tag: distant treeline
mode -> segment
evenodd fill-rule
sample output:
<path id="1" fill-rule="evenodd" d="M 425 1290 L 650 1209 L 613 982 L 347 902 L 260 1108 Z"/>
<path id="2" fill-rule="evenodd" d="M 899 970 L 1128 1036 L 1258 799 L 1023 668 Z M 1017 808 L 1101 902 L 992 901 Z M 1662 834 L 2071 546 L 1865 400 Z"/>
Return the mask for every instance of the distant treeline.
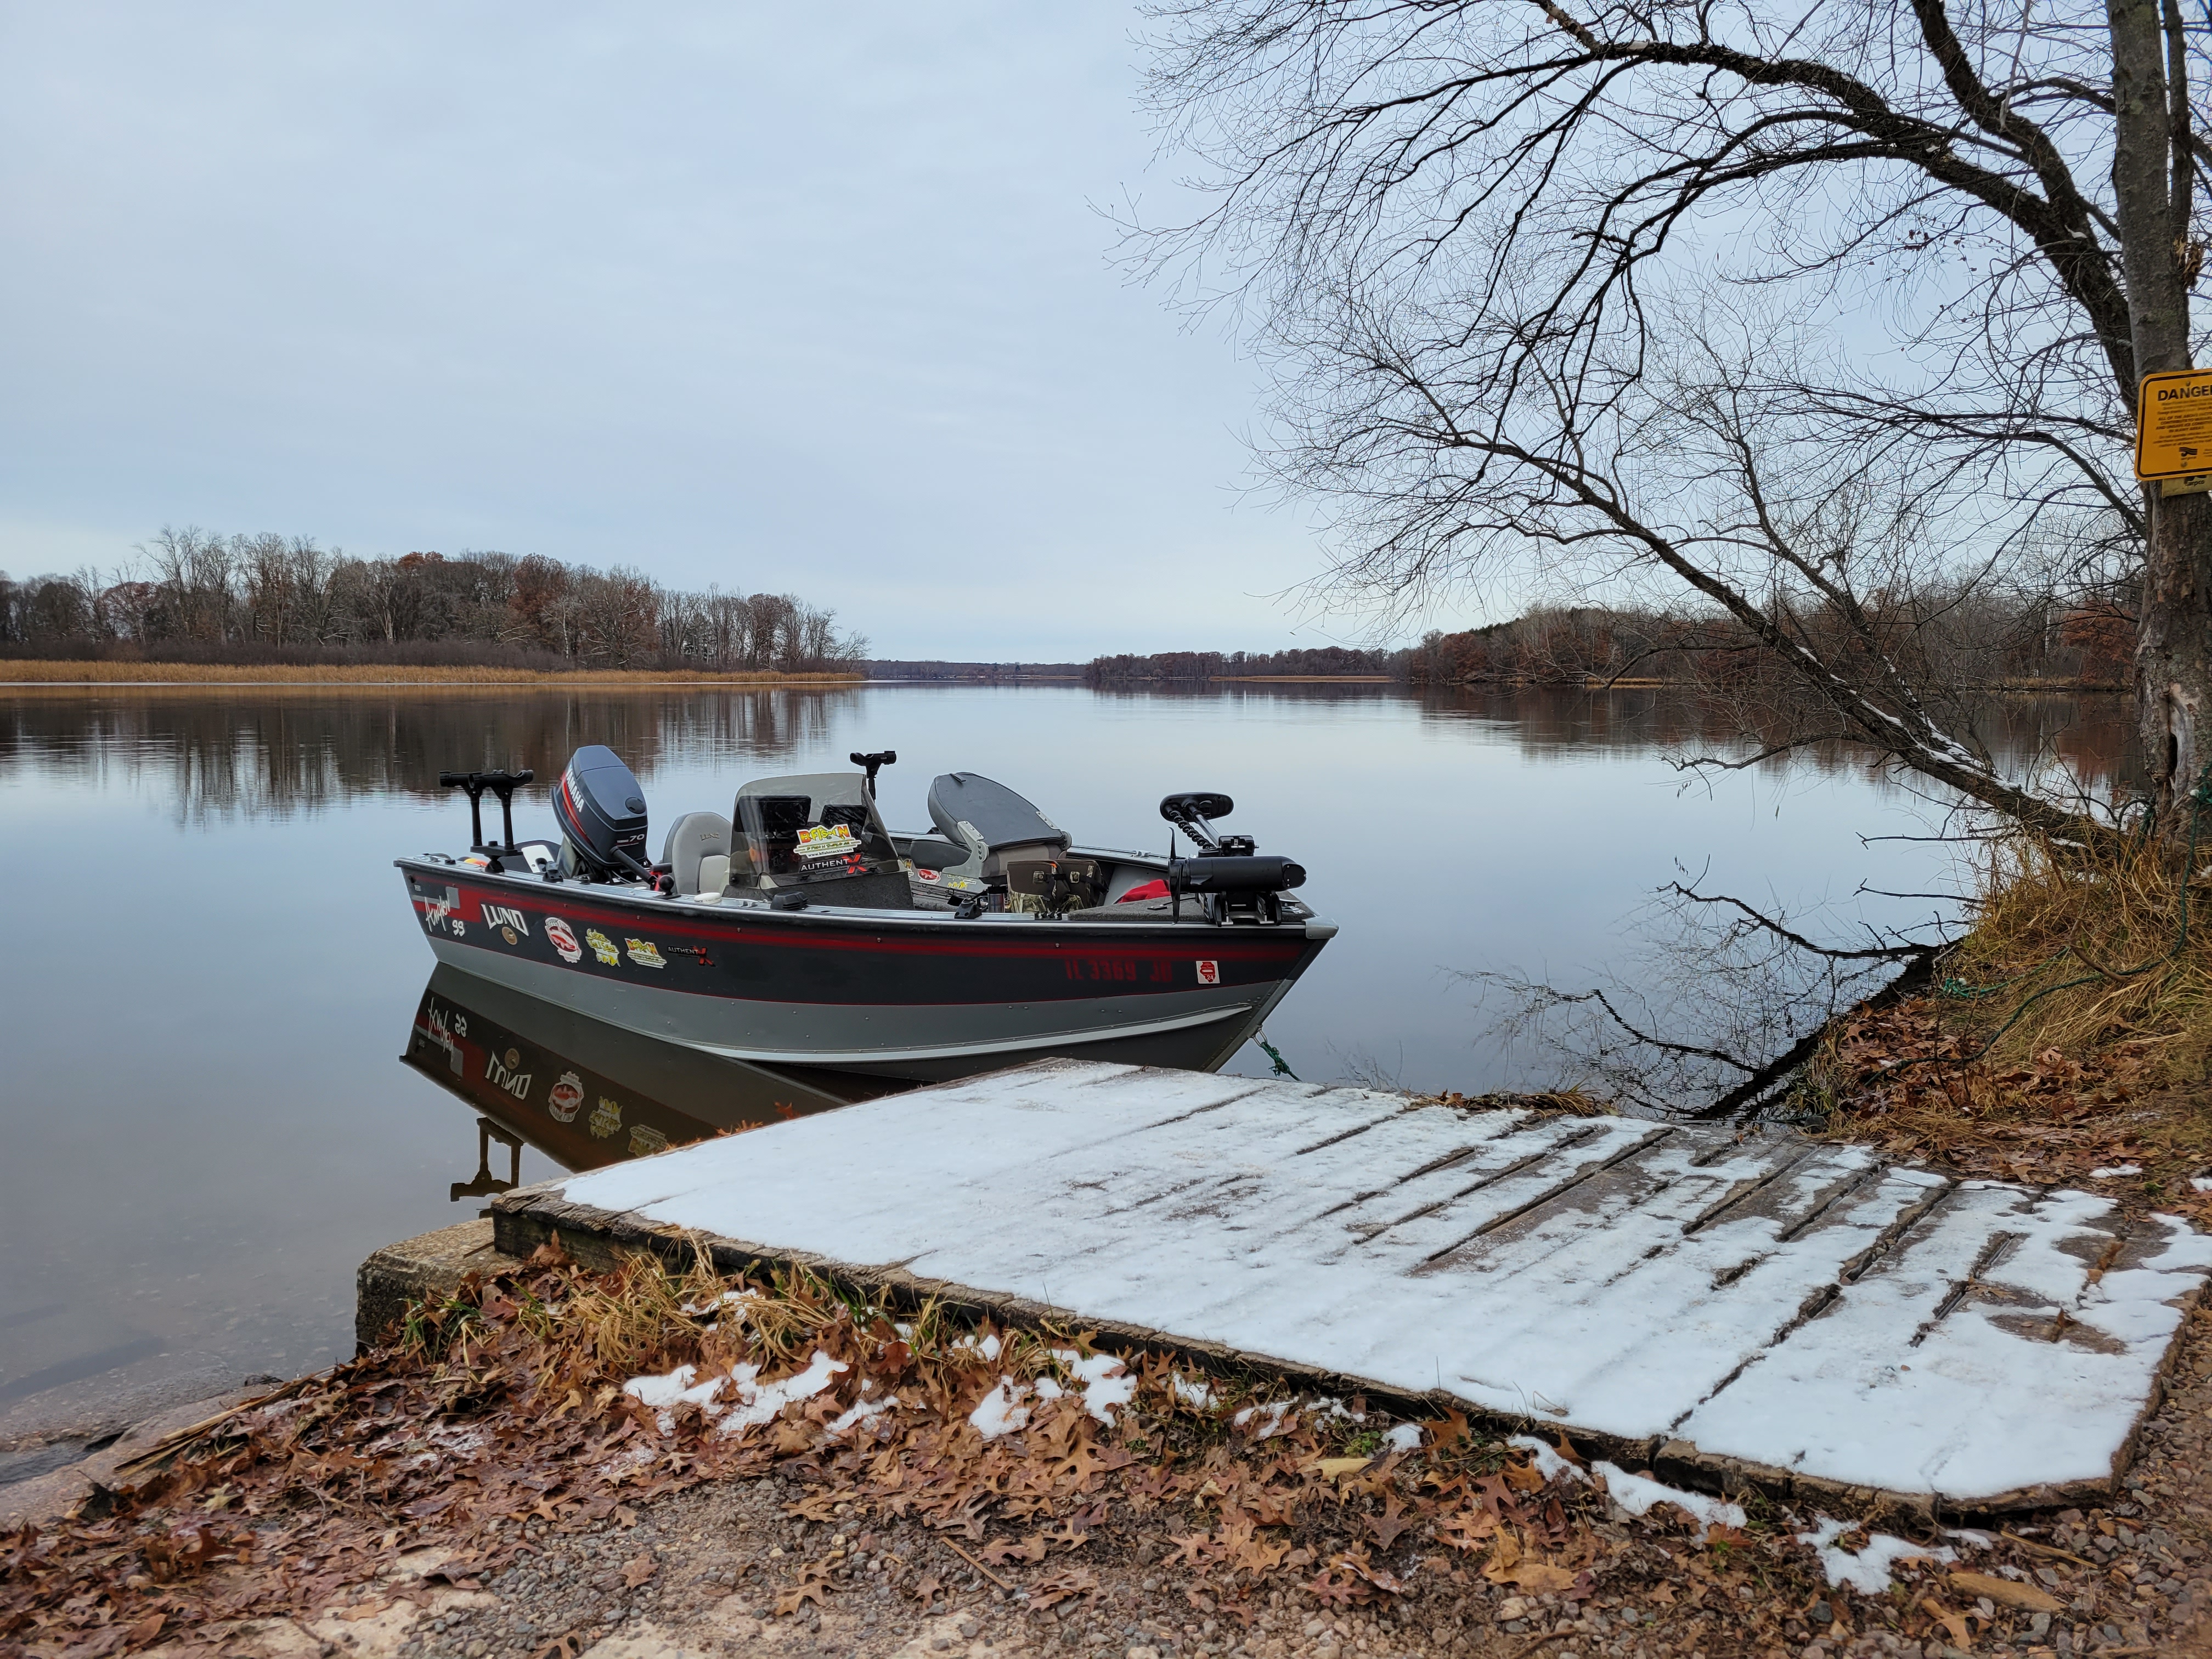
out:
<path id="1" fill-rule="evenodd" d="M 1083 676 L 1083 665 L 1074 663 L 978 662 L 922 659 L 912 660 L 871 659 L 859 666 L 870 679 L 971 681 L 986 682 L 1024 678 L 1073 679 Z"/>
<path id="2" fill-rule="evenodd" d="M 1095 658 L 1082 671 L 1086 682 L 1096 684 L 1198 680 L 1244 677 L 1335 677 L 1390 675 L 1403 678 L 1401 665 L 1408 653 L 1332 647 L 1311 649 L 1291 649 L 1267 653 L 1192 652 L 1168 653 L 1143 656 L 1123 654 Z"/>
<path id="3" fill-rule="evenodd" d="M 1457 633 L 1432 632 L 1402 656 L 1401 677 L 1414 684 L 1570 684 L 1623 680 L 1731 686 L 1763 670 L 1767 660 L 1747 629 L 1729 618 L 1593 607 L 1536 610 L 1511 621 Z M 1923 611 L 1943 611 L 1942 645 L 1954 662 L 1931 665 L 1948 684 L 1986 686 L 2044 682 L 2098 686 L 2123 686 L 2128 678 L 2136 640 L 2132 616 L 2121 599 L 2009 605 L 1936 594 L 1899 604 L 1895 627 L 1925 653 L 1936 646 L 1914 629 Z M 1817 635 L 1821 620 L 1817 614 L 1797 617 L 1798 625 Z"/>
<path id="4" fill-rule="evenodd" d="M 297 537 L 216 535 L 194 529 L 164 531 L 140 550 L 137 565 L 106 575 L 90 570 L 13 580 L 0 572 L 0 655 L 218 662 L 485 664 L 538 668 L 663 668 L 804 672 L 854 665 L 867 654 L 866 639 L 836 629 L 834 614 L 789 594 L 741 594 L 668 589 L 632 568 L 597 570 L 544 557 L 493 552 L 360 558 Z"/>
<path id="5" fill-rule="evenodd" d="M 1616 680 L 1730 686 L 1753 672 L 1762 658 L 1747 631 L 1725 616 L 1680 615 L 1621 608 L 1540 608 L 1510 621 L 1457 633 L 1430 632 L 1414 647 L 1385 651 L 1330 647 L 1263 653 L 1192 652 L 1101 656 L 1084 667 L 1084 679 L 1099 686 L 1209 680 L 1244 677 L 1370 678 L 1382 673 L 1410 684 L 1583 684 Z M 1899 607 L 1899 628 L 1909 633 L 1919 609 L 1941 609 L 1945 615 L 1945 637 L 1960 660 L 1949 666 L 1957 684 L 1988 686 L 2051 681 L 2072 685 L 2116 686 L 2126 684 L 2134 647 L 2134 625 L 2124 597 L 2057 605 L 2041 601 L 2011 605 L 1930 594 Z M 1799 618 L 1800 624 L 1818 632 L 1818 616 Z"/>

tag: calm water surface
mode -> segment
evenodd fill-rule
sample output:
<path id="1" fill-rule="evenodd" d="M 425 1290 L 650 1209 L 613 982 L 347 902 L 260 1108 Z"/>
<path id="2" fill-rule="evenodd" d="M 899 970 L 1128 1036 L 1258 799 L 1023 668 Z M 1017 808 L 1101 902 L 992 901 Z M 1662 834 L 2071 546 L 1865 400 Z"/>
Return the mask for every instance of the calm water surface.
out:
<path id="1" fill-rule="evenodd" d="M 1576 981 L 1622 956 L 1624 920 L 1660 884 L 1707 868 L 1713 885 L 1793 908 L 1826 899 L 1875 921 L 1928 913 L 1926 901 L 1851 899 L 1861 881 L 1905 893 L 1943 885 L 1937 848 L 1863 836 L 1925 830 L 1932 810 L 1843 756 L 1735 775 L 1690 788 L 1668 759 L 1696 744 L 1695 719 L 1668 692 L 1409 695 L 1390 688 L 1243 687 L 1193 695 L 1102 694 L 1075 688 L 872 687 L 826 692 L 550 694 L 434 690 L 0 690 L 0 834 L 10 869 L 0 1200 L 0 1480 L 30 1466 L 8 1443 L 119 1395 L 197 1397 L 254 1371 L 289 1375 L 350 1352 L 353 1269 L 376 1245 L 470 1217 L 479 1201 L 447 1196 L 477 1168 L 475 1113 L 399 1060 L 433 964 L 390 859 L 465 842 L 465 804 L 431 787 L 439 769 L 526 764 L 548 779 L 580 744 L 611 744 L 647 784 L 656 834 L 684 809 L 722 810 L 747 776 L 843 768 L 852 749 L 897 749 L 880 794 L 893 826 L 927 828 L 924 792 L 936 772 L 977 769 L 1021 790 L 1085 842 L 1158 848 L 1158 799 L 1173 789 L 1220 788 L 1238 801 L 1231 827 L 1309 866 L 1305 898 L 1343 927 L 1267 1033 L 1297 1075 L 1474 1090 L 1520 1081 L 1528 1057 L 1482 1040 L 1474 994 L 1455 970 L 1503 967 Z M 2110 770 L 2120 713 L 2052 703 L 2023 713 L 2003 740 L 2014 760 L 2053 745 L 2094 775 Z M 517 814 L 519 834 L 550 833 L 542 787 Z M 1267 1058 L 1249 1048 L 1233 1069 L 1265 1075 Z M 532 1151 L 522 1179 L 556 1172 Z"/>

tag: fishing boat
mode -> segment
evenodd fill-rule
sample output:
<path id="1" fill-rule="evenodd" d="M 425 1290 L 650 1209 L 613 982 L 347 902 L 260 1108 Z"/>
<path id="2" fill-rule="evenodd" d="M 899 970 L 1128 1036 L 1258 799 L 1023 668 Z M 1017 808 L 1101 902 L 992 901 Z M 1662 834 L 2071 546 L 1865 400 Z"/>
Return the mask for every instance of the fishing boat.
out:
<path id="1" fill-rule="evenodd" d="M 929 786 L 930 831 L 890 831 L 876 805 L 876 777 L 896 751 L 852 755 L 857 770 L 757 779 L 738 788 L 729 813 L 688 811 L 670 822 L 658 860 L 648 859 L 647 799 L 637 779 L 613 750 L 596 745 L 577 750 L 550 790 L 556 837 L 517 842 L 512 797 L 535 781 L 530 771 L 441 774 L 471 801 L 471 849 L 397 860 L 418 921 L 441 963 L 612 1024 L 730 1060 L 912 1081 L 943 1081 L 1049 1055 L 1217 1070 L 1259 1030 L 1337 929 L 1296 897 L 1304 867 L 1215 827 L 1234 804 L 1218 792 L 1184 792 L 1161 801 L 1171 842 L 1166 854 L 1082 846 L 1024 797 L 979 773 L 946 773 Z M 481 797 L 499 799 L 502 839 L 484 839 Z"/>

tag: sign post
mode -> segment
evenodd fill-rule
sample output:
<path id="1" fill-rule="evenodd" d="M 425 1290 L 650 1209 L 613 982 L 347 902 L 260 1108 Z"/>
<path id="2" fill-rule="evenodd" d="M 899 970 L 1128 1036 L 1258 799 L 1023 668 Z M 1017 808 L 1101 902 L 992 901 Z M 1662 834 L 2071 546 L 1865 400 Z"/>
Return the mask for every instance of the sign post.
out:
<path id="1" fill-rule="evenodd" d="M 2212 492 L 2212 370 L 2193 369 L 2147 374 L 2140 382 L 2135 476 L 2145 482 L 2160 482 L 2163 496 Z"/>

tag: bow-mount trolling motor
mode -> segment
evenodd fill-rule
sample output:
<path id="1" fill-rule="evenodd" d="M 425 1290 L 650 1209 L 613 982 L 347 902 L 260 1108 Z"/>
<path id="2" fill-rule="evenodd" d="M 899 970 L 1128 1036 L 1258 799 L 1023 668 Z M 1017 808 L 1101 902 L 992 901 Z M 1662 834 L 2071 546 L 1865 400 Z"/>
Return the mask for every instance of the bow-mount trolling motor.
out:
<path id="1" fill-rule="evenodd" d="M 1183 898 L 1196 900 L 1209 920 L 1221 926 L 1238 921 L 1273 923 L 1281 920 L 1281 894 L 1303 885 L 1308 874 L 1303 866 L 1281 855 L 1258 855 L 1251 836 L 1218 835 L 1211 821 L 1229 816 L 1235 805 L 1228 795 L 1212 792 L 1187 792 L 1166 797 L 1160 804 L 1161 817 L 1198 843 L 1199 852 L 1188 860 L 1170 856 L 1166 882 L 1178 918 Z"/>

